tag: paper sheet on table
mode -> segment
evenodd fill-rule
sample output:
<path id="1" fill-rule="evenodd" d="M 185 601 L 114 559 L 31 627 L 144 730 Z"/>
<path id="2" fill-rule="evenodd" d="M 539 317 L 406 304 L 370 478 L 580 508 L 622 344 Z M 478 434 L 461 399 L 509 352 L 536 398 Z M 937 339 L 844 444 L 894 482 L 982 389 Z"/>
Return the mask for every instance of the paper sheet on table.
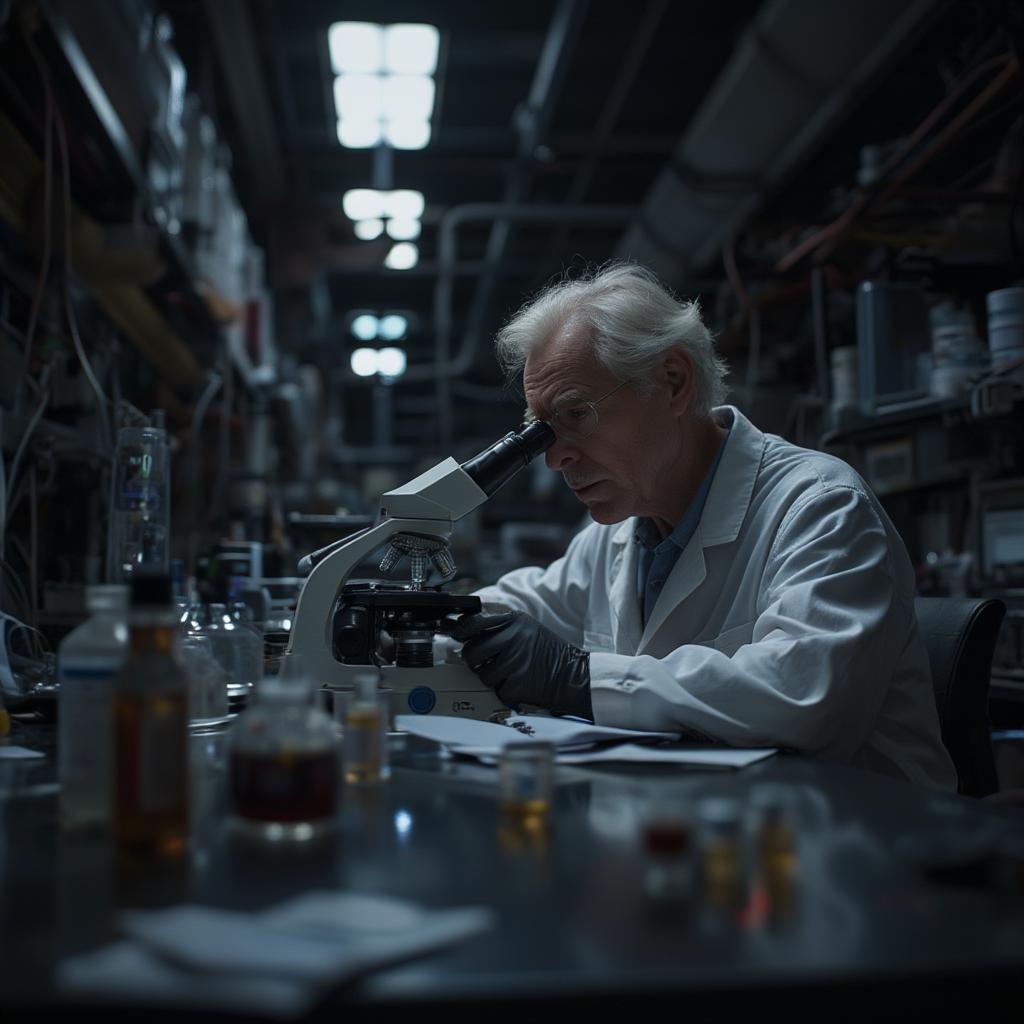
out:
<path id="1" fill-rule="evenodd" d="M 493 927 L 494 914 L 486 908 L 470 907 L 444 911 L 426 911 L 408 902 L 382 897 L 314 890 L 265 912 L 252 914 L 192 905 L 122 915 L 122 926 L 129 939 L 62 962 L 57 973 L 62 988 L 77 994 L 157 1004 L 248 1011 L 284 1018 L 305 1014 L 325 990 L 369 972 L 452 945 Z"/>
<path id="2" fill-rule="evenodd" d="M 698 767 L 740 769 L 778 753 L 777 748 L 751 748 L 747 749 L 713 748 L 698 749 L 653 747 L 634 744 L 624 744 L 611 748 L 578 752 L 562 752 L 557 755 L 558 764 L 581 765 L 605 762 L 626 762 L 650 764 L 671 764 Z"/>
<path id="3" fill-rule="evenodd" d="M 543 741 L 554 743 L 561 750 L 586 748 L 599 743 L 647 740 L 677 740 L 679 734 L 667 732 L 648 732 L 600 726 L 578 720 L 537 715 L 520 715 L 509 717 L 504 725 L 452 716 L 398 715 L 395 719 L 396 729 L 441 743 L 455 751 L 476 756 L 498 756 L 503 747 L 511 743 Z"/>
<path id="4" fill-rule="evenodd" d="M 0 745 L 0 759 L 8 759 L 12 760 L 44 758 L 46 756 L 44 753 L 19 746 L 14 746 Z"/>

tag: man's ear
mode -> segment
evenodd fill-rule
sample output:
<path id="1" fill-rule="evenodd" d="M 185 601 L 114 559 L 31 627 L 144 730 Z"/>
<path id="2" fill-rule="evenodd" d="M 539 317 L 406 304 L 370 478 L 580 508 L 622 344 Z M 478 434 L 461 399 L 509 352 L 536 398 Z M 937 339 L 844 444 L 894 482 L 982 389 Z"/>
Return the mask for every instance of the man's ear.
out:
<path id="1" fill-rule="evenodd" d="M 681 415 L 689 411 L 692 403 L 694 384 L 694 371 L 691 357 L 682 349 L 674 347 L 665 351 L 659 371 L 659 381 L 668 391 L 671 410 Z"/>

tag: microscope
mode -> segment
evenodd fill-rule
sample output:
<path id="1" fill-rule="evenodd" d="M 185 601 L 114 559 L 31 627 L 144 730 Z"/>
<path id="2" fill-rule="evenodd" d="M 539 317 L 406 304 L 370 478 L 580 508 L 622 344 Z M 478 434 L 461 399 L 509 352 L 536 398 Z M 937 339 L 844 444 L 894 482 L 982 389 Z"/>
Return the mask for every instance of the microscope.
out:
<path id="1" fill-rule="evenodd" d="M 318 687 L 333 691 L 354 689 L 356 677 L 370 670 L 378 675 L 380 685 L 391 689 L 391 713 L 443 714 L 486 720 L 508 710 L 461 660 L 434 660 L 434 634 L 449 634 L 456 617 L 482 610 L 478 596 L 450 594 L 426 583 L 433 567 L 444 580 L 454 576 L 455 566 L 448 544 L 454 522 L 469 514 L 555 442 L 555 434 L 549 425 L 538 420 L 510 433 L 461 465 L 450 457 L 404 485 L 382 495 L 377 524 L 307 555 L 299 564 L 300 572 L 310 570 L 300 592 L 281 672 L 282 676 L 314 678 Z M 406 556 L 411 565 L 410 583 L 348 579 L 361 560 L 386 544 L 379 571 L 387 572 Z M 393 641 L 394 651 L 385 653 L 387 636 Z"/>

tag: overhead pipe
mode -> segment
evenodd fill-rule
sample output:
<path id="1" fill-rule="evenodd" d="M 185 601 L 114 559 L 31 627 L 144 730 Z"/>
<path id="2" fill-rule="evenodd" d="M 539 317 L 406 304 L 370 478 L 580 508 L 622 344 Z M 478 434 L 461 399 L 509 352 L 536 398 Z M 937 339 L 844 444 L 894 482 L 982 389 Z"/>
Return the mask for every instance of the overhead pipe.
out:
<path id="1" fill-rule="evenodd" d="M 473 365 L 481 333 L 479 329 L 467 329 L 461 348 L 454 359 L 449 358 L 453 322 L 452 299 L 458 261 L 457 229 L 464 223 L 504 221 L 510 223 L 567 223 L 582 226 L 621 226 L 629 223 L 636 214 L 636 207 L 623 205 L 595 205 L 569 206 L 557 204 L 535 204 L 518 206 L 499 203 L 495 204 L 469 204 L 449 209 L 440 222 L 438 240 L 439 270 L 434 297 L 435 358 L 434 363 L 408 367 L 402 381 L 435 380 L 437 385 L 439 432 L 442 447 L 447 449 L 451 444 L 450 380 L 467 372 Z"/>

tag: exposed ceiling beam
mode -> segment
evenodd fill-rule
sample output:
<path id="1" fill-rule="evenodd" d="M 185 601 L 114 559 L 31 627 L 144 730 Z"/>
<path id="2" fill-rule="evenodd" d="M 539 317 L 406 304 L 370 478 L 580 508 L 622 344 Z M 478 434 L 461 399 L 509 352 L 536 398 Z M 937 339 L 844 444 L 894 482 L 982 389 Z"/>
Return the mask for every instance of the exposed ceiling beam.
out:
<path id="1" fill-rule="evenodd" d="M 253 199 L 258 202 L 272 200 L 284 194 L 287 188 L 287 178 L 275 118 L 265 82 L 265 78 L 248 5 L 244 0 L 204 0 L 204 10 L 218 56 L 218 64 L 224 77 L 235 122 L 249 170 L 247 177 Z"/>

